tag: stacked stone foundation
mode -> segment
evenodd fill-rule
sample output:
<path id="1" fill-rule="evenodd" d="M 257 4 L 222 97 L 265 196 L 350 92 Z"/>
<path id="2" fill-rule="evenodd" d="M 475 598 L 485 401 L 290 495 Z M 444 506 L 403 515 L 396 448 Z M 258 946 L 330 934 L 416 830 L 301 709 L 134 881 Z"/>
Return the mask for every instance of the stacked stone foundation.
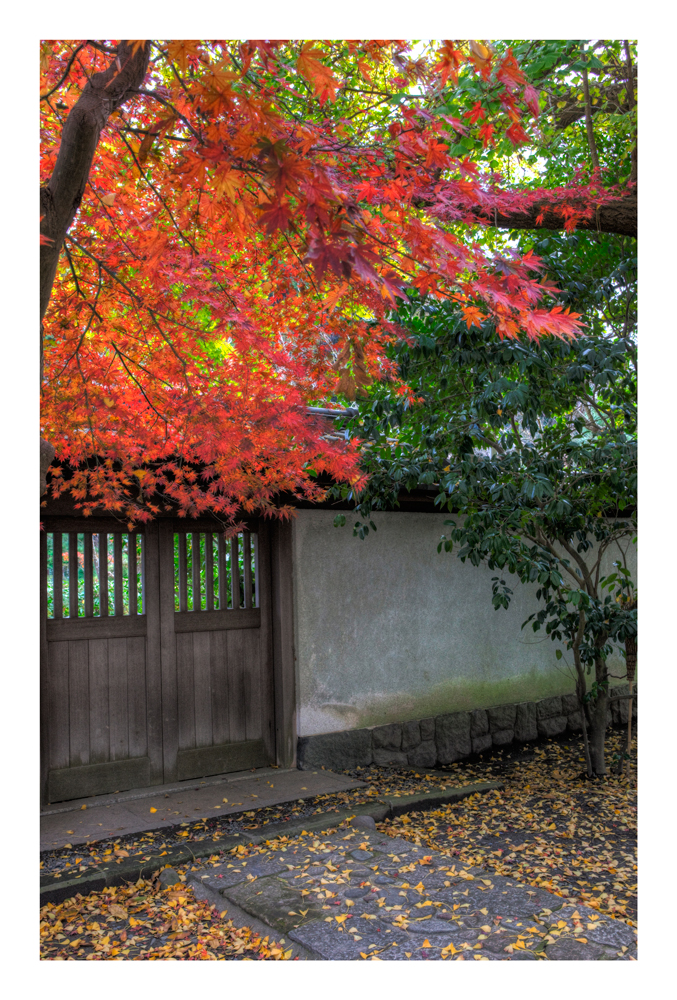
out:
<path id="1" fill-rule="evenodd" d="M 429 768 L 456 762 L 476 754 L 551 737 L 580 733 L 583 728 L 576 694 L 566 694 L 541 700 L 445 714 L 432 718 L 302 737 L 298 739 L 297 756 L 298 768 L 306 770 L 321 768 L 341 770 L 372 765 Z M 629 700 L 614 697 L 610 704 L 607 725 L 627 727 Z M 613 689 L 612 695 L 628 695 L 628 685 L 622 685 Z M 637 717 L 636 690 L 633 699 L 633 720 Z"/>

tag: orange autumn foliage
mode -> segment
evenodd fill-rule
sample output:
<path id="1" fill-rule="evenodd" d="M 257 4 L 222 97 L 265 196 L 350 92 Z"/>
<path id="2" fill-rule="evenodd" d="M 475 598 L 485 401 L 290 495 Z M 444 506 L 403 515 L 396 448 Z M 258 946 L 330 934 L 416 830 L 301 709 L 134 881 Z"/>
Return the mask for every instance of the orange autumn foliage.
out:
<path id="1" fill-rule="evenodd" d="M 161 41 L 128 43 L 125 53 L 151 53 L 145 79 L 105 121 L 76 216 L 66 233 L 45 318 L 41 432 L 57 449 L 50 482 L 53 495 L 68 489 L 86 513 L 105 506 L 134 522 L 168 508 L 188 516 L 211 510 L 232 527 L 242 511 L 285 515 L 280 494 L 320 500 L 319 473 L 360 485 L 359 455 L 355 445 L 328 434 L 326 424 L 306 412 L 308 405 L 328 405 L 337 392 L 352 399 L 374 379 L 397 377 L 384 356 L 388 343 L 404 334 L 393 320 L 393 308 L 409 289 L 459 301 L 469 324 L 490 318 L 503 336 L 575 336 L 579 319 L 542 300 L 552 290 L 539 280 L 539 260 L 532 256 L 497 262 L 458 230 L 490 218 L 494 208 L 519 207 L 519 197 L 487 178 L 469 156 L 451 152 L 459 136 L 474 135 L 487 147 L 506 134 L 520 142 L 537 107 L 512 55 L 498 58 L 482 43 L 443 42 L 436 50 L 418 56 L 405 41 Z M 47 42 L 41 49 L 41 184 L 54 184 L 63 125 L 83 94 L 87 79 L 115 64 L 117 42 Z M 479 106 L 462 121 L 435 109 L 440 93 L 464 70 L 478 74 L 501 104 L 489 122 Z M 580 201 L 558 194 L 569 229 L 584 215 Z M 43 222 L 44 253 L 52 239 Z"/>

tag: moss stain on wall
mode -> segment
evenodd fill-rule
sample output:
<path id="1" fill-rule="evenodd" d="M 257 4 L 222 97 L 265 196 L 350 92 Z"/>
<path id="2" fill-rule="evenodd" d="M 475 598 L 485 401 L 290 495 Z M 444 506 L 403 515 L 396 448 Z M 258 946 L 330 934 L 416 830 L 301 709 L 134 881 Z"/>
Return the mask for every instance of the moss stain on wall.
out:
<path id="1" fill-rule="evenodd" d="M 308 707 L 313 714 L 313 709 L 326 718 L 334 715 L 335 725 L 323 730 L 327 732 L 343 729 L 361 728 L 432 717 L 442 714 L 528 701 L 536 701 L 542 698 L 573 692 L 574 688 L 573 680 L 568 684 L 566 676 L 558 671 L 546 675 L 535 670 L 530 673 L 511 678 L 486 681 L 457 677 L 435 685 L 420 694 L 409 692 L 382 693 L 362 696 L 359 705 L 333 705 L 329 703 Z"/>

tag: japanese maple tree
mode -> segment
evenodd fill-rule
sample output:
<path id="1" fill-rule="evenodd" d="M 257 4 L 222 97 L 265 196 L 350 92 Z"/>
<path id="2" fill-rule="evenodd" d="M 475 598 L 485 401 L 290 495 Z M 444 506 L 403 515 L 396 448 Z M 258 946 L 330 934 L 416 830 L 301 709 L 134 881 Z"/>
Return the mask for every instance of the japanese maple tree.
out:
<path id="1" fill-rule="evenodd" d="M 41 183 L 42 451 L 54 496 L 69 489 L 85 513 L 102 506 L 133 522 L 165 509 L 191 516 L 209 509 L 233 529 L 241 512 L 288 513 L 278 500 L 281 492 L 317 500 L 324 495 L 317 473 L 360 486 L 359 443 L 331 435 L 307 405 L 324 405 L 337 392 L 351 400 L 374 380 L 393 379 L 400 395 L 412 395 L 388 354 L 388 346 L 406 335 L 392 309 L 412 292 L 455 303 L 469 326 L 492 321 L 499 337 L 576 337 L 582 321 L 559 303 L 536 254 L 492 250 L 471 235 L 484 225 L 515 225 L 515 217 L 551 229 L 612 228 L 633 196 L 634 177 L 606 185 L 599 169 L 570 183 L 516 190 L 492 166 L 491 151 L 518 149 L 539 128 L 539 93 L 521 70 L 511 47 L 449 41 L 425 45 L 401 41 L 100 41 L 44 42 L 41 51 Z"/>

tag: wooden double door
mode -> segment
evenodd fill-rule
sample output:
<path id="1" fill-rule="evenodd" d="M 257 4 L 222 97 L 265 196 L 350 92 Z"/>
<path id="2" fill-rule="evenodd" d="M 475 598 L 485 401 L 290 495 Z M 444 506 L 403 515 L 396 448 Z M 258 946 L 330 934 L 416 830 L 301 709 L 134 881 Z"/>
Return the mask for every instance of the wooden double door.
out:
<path id="1" fill-rule="evenodd" d="M 114 519 L 46 517 L 42 534 L 43 647 L 41 671 L 43 780 L 42 801 L 49 803 L 262 766 L 285 759 L 276 743 L 275 646 L 270 525 L 261 522 L 227 541 L 210 521 L 190 522 L 161 519 L 132 533 Z"/>

